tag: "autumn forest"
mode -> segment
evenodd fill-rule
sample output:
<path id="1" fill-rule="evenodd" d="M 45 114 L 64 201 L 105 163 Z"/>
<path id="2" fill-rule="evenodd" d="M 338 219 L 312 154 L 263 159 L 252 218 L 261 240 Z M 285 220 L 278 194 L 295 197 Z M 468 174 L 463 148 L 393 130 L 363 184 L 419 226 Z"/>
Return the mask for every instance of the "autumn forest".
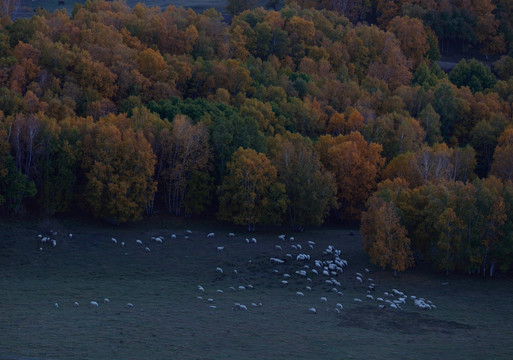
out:
<path id="1" fill-rule="evenodd" d="M 420 262 L 446 273 L 454 271 L 491 276 L 495 270 L 510 271 L 513 261 L 513 56 L 513 3 L 508 0 L 437 1 L 419 0 L 361 2 L 333 1 L 290 1 L 278 10 L 258 8 L 236 13 L 229 23 L 214 9 L 200 13 L 171 6 L 165 9 L 139 4 L 132 9 L 123 2 L 94 0 L 75 6 L 72 13 L 39 10 L 30 19 L 0 19 L 0 216 L 50 215 L 80 212 L 116 224 L 141 220 L 145 214 L 165 211 L 176 216 L 206 216 L 255 229 L 260 225 L 285 225 L 297 230 L 326 223 L 361 224 L 364 246 L 374 264 L 400 272 Z M 473 59 L 461 60 L 450 72 L 443 72 L 437 64 L 442 52 L 493 58 L 489 65 Z"/>

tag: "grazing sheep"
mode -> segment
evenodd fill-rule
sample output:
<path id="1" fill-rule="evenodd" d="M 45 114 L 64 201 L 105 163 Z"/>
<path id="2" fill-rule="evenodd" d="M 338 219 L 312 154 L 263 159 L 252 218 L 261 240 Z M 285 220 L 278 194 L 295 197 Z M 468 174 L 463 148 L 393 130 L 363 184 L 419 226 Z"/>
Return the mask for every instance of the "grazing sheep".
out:
<path id="1" fill-rule="evenodd" d="M 177 238 L 176 234 L 172 234 L 171 237 L 172 239 L 176 239 Z"/>
<path id="2" fill-rule="evenodd" d="M 275 249 L 280 250 L 282 250 L 282 247 L 279 245 L 275 245 Z"/>
<path id="3" fill-rule="evenodd" d="M 214 305 L 210 305 L 209 307 L 213 309 L 216 309 L 218 307 Z"/>
<path id="4" fill-rule="evenodd" d="M 290 237 L 290 241 L 295 241 L 295 238 L 294 237 Z"/>
<path id="5" fill-rule="evenodd" d="M 203 300 L 202 296 L 197 296 L 197 299 L 202 300 Z"/>
<path id="6" fill-rule="evenodd" d="M 68 235 L 71 239 L 73 236 L 73 234 L 71 233 Z"/>
<path id="7" fill-rule="evenodd" d="M 99 306 L 97 302 L 95 301 L 91 301 L 90 304 L 91 306 L 98 307 Z"/>
<path id="8" fill-rule="evenodd" d="M 104 302 L 107 303 L 111 302 L 110 301 L 108 298 L 104 298 Z"/>
<path id="9" fill-rule="evenodd" d="M 358 276 L 357 275 L 356 280 L 359 281 L 361 284 L 362 282 L 362 278 Z"/>
<path id="10" fill-rule="evenodd" d="M 300 296 L 304 296 L 304 293 L 302 292 L 298 292 L 300 291 L 296 292 L 296 294 Z"/>
<path id="11" fill-rule="evenodd" d="M 213 238 L 215 235 L 216 234 L 212 232 L 207 234 L 207 238 Z"/>
<path id="12" fill-rule="evenodd" d="M 306 288 L 306 290 L 310 291 L 313 289 L 309 286 L 304 287 Z"/>
<path id="13" fill-rule="evenodd" d="M 282 240 L 285 240 L 286 236 L 287 235 L 281 234 L 283 235 L 279 235 L 278 238 Z"/>
<path id="14" fill-rule="evenodd" d="M 354 298 L 353 301 L 356 302 L 362 302 L 362 300 L 358 298 Z"/>
<path id="15" fill-rule="evenodd" d="M 284 280 L 283 280 L 280 282 L 284 285 L 287 285 L 288 283 L 288 281 Z"/>
<path id="16" fill-rule="evenodd" d="M 272 257 L 271 256 L 270 261 L 278 264 L 282 264 L 286 261 L 277 258 Z"/>
<path id="17" fill-rule="evenodd" d="M 218 288 L 217 293 L 223 293 L 223 290 L 219 289 Z"/>
<path id="18" fill-rule="evenodd" d="M 222 268 L 218 267 L 217 266 L 216 271 L 221 273 L 222 275 L 223 271 Z"/>
<path id="19" fill-rule="evenodd" d="M 198 290 L 199 290 L 203 292 L 205 291 L 203 287 L 200 285 L 198 285 Z"/>
<path id="20" fill-rule="evenodd" d="M 379 306 L 378 304 L 378 309 L 384 309 L 385 307 L 385 305 L 381 304 Z"/>
<path id="21" fill-rule="evenodd" d="M 121 242 L 121 246 L 124 247 L 125 243 L 126 242 Z"/>
<path id="22" fill-rule="evenodd" d="M 208 301 L 207 302 L 213 303 L 215 301 L 211 298 L 210 298 L 206 300 Z"/>
<path id="23" fill-rule="evenodd" d="M 248 311 L 246 310 L 248 310 L 246 306 L 242 304 L 240 304 L 239 307 L 240 309 Z"/>
<path id="24" fill-rule="evenodd" d="M 290 278 L 290 275 L 286 273 L 282 275 L 284 276 L 282 277 L 286 278 Z"/>
<path id="25" fill-rule="evenodd" d="M 230 233 L 227 235 L 231 238 L 235 237 L 235 234 L 234 233 Z"/>
<path id="26" fill-rule="evenodd" d="M 219 252 L 220 252 L 224 250 L 224 246 L 219 246 L 216 248 L 218 253 Z"/>
<path id="27" fill-rule="evenodd" d="M 325 297 L 321 297 L 320 300 L 321 298 L 321 302 L 327 302 L 327 298 Z"/>
<path id="28" fill-rule="evenodd" d="M 51 240 L 53 246 L 55 247 L 56 245 L 56 240 L 51 239 L 53 240 Z"/>
<path id="29" fill-rule="evenodd" d="M 247 290 L 246 289 L 246 287 L 241 285 L 242 286 L 238 286 L 238 290 L 241 291 Z"/>
<path id="30" fill-rule="evenodd" d="M 337 307 L 341 309 L 343 309 L 343 305 L 339 303 L 337 303 L 336 306 Z"/>
<path id="31" fill-rule="evenodd" d="M 53 305 L 57 308 L 59 308 L 59 304 L 57 303 L 56 303 Z"/>
<path id="32" fill-rule="evenodd" d="M 138 239 L 137 241 L 136 239 L 136 244 L 141 245 L 143 245 L 142 241 Z"/>
<path id="33" fill-rule="evenodd" d="M 111 239 L 113 243 L 114 242 L 116 245 L 117 243 L 117 239 L 113 238 Z"/>
<path id="34" fill-rule="evenodd" d="M 251 241 L 247 238 L 246 237 L 245 241 L 248 245 L 250 242 Z"/>
<path id="35" fill-rule="evenodd" d="M 314 314 L 318 313 L 317 312 L 316 308 L 312 307 L 308 309 L 309 312 Z"/>
<path id="36" fill-rule="evenodd" d="M 317 275 L 318 275 L 318 271 L 316 269 L 312 269 L 312 272 L 316 274 Z"/>
<path id="37" fill-rule="evenodd" d="M 315 242 L 313 241 L 308 241 L 308 244 L 311 245 L 315 245 Z"/>
<path id="38" fill-rule="evenodd" d="M 367 298 L 371 300 L 374 300 L 372 295 L 366 295 L 366 299 Z"/>
<path id="39" fill-rule="evenodd" d="M 126 306 L 130 308 L 133 308 L 135 306 L 131 303 L 127 303 Z"/>
<path id="40" fill-rule="evenodd" d="M 147 252 L 151 252 L 150 248 L 149 247 L 145 247 L 145 251 Z"/>
<path id="41" fill-rule="evenodd" d="M 251 239 L 252 243 L 257 244 L 257 242 L 256 238 L 253 238 Z"/>
<path id="42" fill-rule="evenodd" d="M 192 231 L 190 230 L 186 230 L 186 234 L 191 235 L 192 233 Z"/>
<path id="43" fill-rule="evenodd" d="M 159 237 L 157 237 L 156 239 L 155 237 L 155 242 L 158 243 L 163 244 L 163 239 Z"/>

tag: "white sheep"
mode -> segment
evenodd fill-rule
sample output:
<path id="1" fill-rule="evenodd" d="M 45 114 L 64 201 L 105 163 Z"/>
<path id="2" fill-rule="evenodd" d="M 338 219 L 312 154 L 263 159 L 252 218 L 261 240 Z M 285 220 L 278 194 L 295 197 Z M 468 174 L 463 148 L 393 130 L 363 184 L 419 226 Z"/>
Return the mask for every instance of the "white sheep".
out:
<path id="1" fill-rule="evenodd" d="M 145 251 L 147 252 L 151 252 L 150 248 L 149 247 L 145 247 Z"/>
<path id="2" fill-rule="evenodd" d="M 163 239 L 161 237 L 157 237 L 156 239 L 155 237 L 155 242 L 158 243 L 163 244 Z"/>
<path id="3" fill-rule="evenodd" d="M 282 250 L 282 247 L 279 245 L 275 245 L 275 249 L 280 250 Z"/>
<path id="4" fill-rule="evenodd" d="M 141 245 L 143 245 L 142 241 L 138 239 L 137 241 L 136 239 L 136 244 Z"/>
<path id="5" fill-rule="evenodd" d="M 227 235 L 231 238 L 235 237 L 235 234 L 234 233 L 230 233 Z"/>
<path id="6" fill-rule="evenodd" d="M 283 280 L 280 282 L 284 285 L 287 285 L 288 283 L 288 281 L 284 280 Z"/>
<path id="7" fill-rule="evenodd" d="M 205 291 L 203 287 L 200 285 L 198 285 L 198 290 L 199 290 L 203 292 Z"/>
<path id="8" fill-rule="evenodd" d="M 58 302 L 54 303 L 54 306 L 57 308 L 59 308 L 59 304 L 57 303 Z"/>
<path id="9" fill-rule="evenodd" d="M 341 309 L 343 309 L 343 305 L 339 303 L 337 303 L 336 306 L 337 307 Z"/>
<path id="10" fill-rule="evenodd" d="M 310 245 L 314 245 L 317 244 L 313 241 L 308 241 L 308 244 Z"/>
<path id="11" fill-rule="evenodd" d="M 358 298 L 354 298 L 353 301 L 356 302 L 362 302 L 362 300 Z"/>
<path id="12" fill-rule="evenodd" d="M 197 299 L 202 300 L 203 300 L 202 296 L 197 296 Z"/>
<path id="13" fill-rule="evenodd" d="M 300 296 L 304 296 L 304 293 L 299 291 L 295 293 Z"/>
<path id="14" fill-rule="evenodd" d="M 207 234 L 207 238 L 213 238 L 215 235 L 216 234 L 212 232 Z"/>
<path id="15" fill-rule="evenodd" d="M 135 306 L 131 303 L 127 303 L 126 306 L 130 308 L 133 308 Z"/>
<path id="16" fill-rule="evenodd" d="M 190 235 L 192 234 L 192 230 L 186 230 L 186 232 L 189 236 Z"/>
<path id="17" fill-rule="evenodd" d="M 104 298 L 104 302 L 107 303 L 111 302 L 110 301 L 108 298 Z"/>
<path id="18" fill-rule="evenodd" d="M 176 234 L 172 234 L 171 237 L 172 239 L 176 239 L 177 238 Z"/>
<path id="19" fill-rule="evenodd" d="M 216 271 L 221 273 L 222 274 L 223 273 L 223 269 L 219 267 L 218 268 L 217 266 Z"/>
<path id="20" fill-rule="evenodd" d="M 98 307 L 99 306 L 97 302 L 95 301 L 91 301 L 90 304 L 91 306 Z"/>
<path id="21" fill-rule="evenodd" d="M 241 291 L 247 290 L 246 289 L 246 287 L 241 285 L 242 286 L 238 286 L 238 290 Z"/>
<path id="22" fill-rule="evenodd" d="M 271 256 L 270 261 L 278 264 L 282 264 L 286 261 L 277 258 L 272 257 Z"/>
<path id="23" fill-rule="evenodd" d="M 251 241 L 252 243 L 257 244 L 257 242 L 256 238 L 252 238 Z"/>
<path id="24" fill-rule="evenodd" d="M 121 242 L 121 246 L 124 247 L 125 246 L 125 242 Z"/>
<path id="25" fill-rule="evenodd" d="M 216 248 L 218 253 L 219 252 L 220 252 L 224 250 L 224 246 L 219 246 Z"/>
<path id="26" fill-rule="evenodd" d="M 223 290 L 219 289 L 215 290 L 218 292 L 216 293 L 223 293 Z"/>
<path id="27" fill-rule="evenodd" d="M 214 305 L 210 305 L 209 307 L 213 309 L 216 309 L 218 307 Z"/>
<path id="28" fill-rule="evenodd" d="M 312 307 L 308 309 L 309 312 L 314 314 L 318 313 L 317 312 L 316 308 Z"/>
<path id="29" fill-rule="evenodd" d="M 357 275 L 356 280 L 359 281 L 361 284 L 362 282 L 362 278 L 358 276 Z"/>
<path id="30" fill-rule="evenodd" d="M 321 298 L 321 302 L 327 302 L 327 298 L 325 297 L 321 297 L 320 300 Z"/>
<path id="31" fill-rule="evenodd" d="M 309 286 L 304 287 L 306 288 L 306 290 L 310 291 L 313 289 Z"/>
<path id="32" fill-rule="evenodd" d="M 369 294 L 365 296 L 367 297 L 365 298 L 371 299 L 369 300 L 373 300 L 373 296 Z"/>
<path id="33" fill-rule="evenodd" d="M 279 235 L 278 238 L 282 240 L 285 240 L 286 236 L 287 235 L 281 234 L 283 235 Z"/>
<path id="34" fill-rule="evenodd" d="M 77 307 L 79 306 L 79 303 L 78 302 L 74 302 L 74 306 Z"/>
<path id="35" fill-rule="evenodd" d="M 71 233 L 68 235 L 71 239 L 73 236 L 73 234 Z"/>
<path id="36" fill-rule="evenodd" d="M 117 239 L 113 238 L 110 240 L 115 243 L 116 245 L 117 243 Z"/>

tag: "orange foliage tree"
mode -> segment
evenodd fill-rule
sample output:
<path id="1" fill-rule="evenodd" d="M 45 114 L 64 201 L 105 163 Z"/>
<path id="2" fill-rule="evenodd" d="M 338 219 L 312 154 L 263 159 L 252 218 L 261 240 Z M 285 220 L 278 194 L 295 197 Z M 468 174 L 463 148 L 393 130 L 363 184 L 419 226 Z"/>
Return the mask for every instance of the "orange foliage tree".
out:
<path id="1" fill-rule="evenodd" d="M 359 132 L 354 132 L 345 136 L 340 135 L 336 137 L 329 135 L 321 136 L 317 144 L 317 148 L 320 154 L 321 161 L 326 168 L 334 174 L 338 188 L 337 197 L 341 216 L 350 219 L 357 219 L 359 216 L 367 199 L 375 189 L 378 177 L 385 160 L 380 154 L 382 149 L 381 145 L 374 143 L 368 143 Z"/>

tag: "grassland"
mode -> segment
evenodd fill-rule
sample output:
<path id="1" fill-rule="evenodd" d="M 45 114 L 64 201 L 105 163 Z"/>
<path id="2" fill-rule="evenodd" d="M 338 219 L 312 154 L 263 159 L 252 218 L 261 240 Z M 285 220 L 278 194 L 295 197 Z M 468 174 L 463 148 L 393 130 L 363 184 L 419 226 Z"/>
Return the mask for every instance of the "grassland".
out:
<path id="1" fill-rule="evenodd" d="M 383 359 L 513 359 L 513 282 L 511 278 L 487 280 L 462 276 L 446 277 L 414 270 L 396 277 L 369 264 L 358 234 L 342 228 L 324 228 L 291 235 L 305 248 L 308 240 L 317 242 L 313 249 L 307 251 L 313 258 L 309 263 L 290 260 L 284 265 L 271 265 L 270 256 L 285 258 L 285 252 L 299 253 L 277 237 L 284 229 L 272 229 L 247 235 L 241 229 L 220 224 L 155 217 L 143 223 L 120 228 L 74 220 L 30 221 L 1 221 L 0 226 L 0 359 L 7 359 Z M 313 265 L 313 259 L 324 259 L 323 251 L 329 244 L 340 250 L 350 265 L 337 278 L 344 296 L 333 293 L 322 277 L 312 275 L 312 292 L 305 291 L 306 279 L 293 274 L 305 264 Z M 376 285 L 375 298 L 394 288 L 409 294 L 431 299 L 438 310 L 417 310 L 410 301 L 399 311 L 388 308 L 380 311 L 376 301 L 365 299 L 368 281 L 361 283 L 355 280 L 355 272 L 364 272 L 365 267 L 371 271 L 364 276 L 372 277 Z M 41 252 L 37 235 L 50 229 L 58 231 L 56 248 L 46 244 Z M 151 243 L 151 236 L 165 236 L 164 245 Z M 229 288 L 252 284 L 254 290 L 234 291 Z M 292 274 L 287 287 L 280 284 L 284 272 Z M 249 311 L 232 309 L 235 302 L 246 304 Z M 135 243 L 139 238 L 152 249 L 149 253 Z M 345 306 L 339 315 L 333 310 L 338 301 Z M 257 237 L 258 244 L 246 244 L 245 237 Z M 216 231 L 216 238 L 206 239 L 206 233 Z M 308 307 L 317 307 L 317 314 L 308 314 Z M 194 231 L 189 239 L 185 239 L 185 229 Z M 211 308 L 206 298 L 213 298 L 216 309 Z M 88 305 L 91 300 L 100 302 L 98 308 Z M 364 299 L 363 303 L 354 303 L 353 297 Z M 278 244 L 285 248 L 282 252 L 273 248 Z M 204 294 L 196 288 L 200 283 L 205 289 Z M 216 246 L 225 246 L 225 251 L 217 252 Z M 295 291 L 304 291 L 305 297 L 297 296 Z M 321 303 L 320 296 L 327 297 L 328 303 Z M 227 236 L 228 232 L 236 232 L 234 239 Z M 280 269 L 281 275 L 273 274 L 272 269 Z M 224 274 L 215 271 L 218 266 L 224 269 Z M 249 306 L 253 302 L 263 304 L 256 307 Z M 133 309 L 126 306 L 127 302 L 134 303 Z"/>
<path id="2" fill-rule="evenodd" d="M 155 0 L 149 1 L 127 0 L 126 4 L 132 8 L 139 2 L 147 5 L 148 7 L 153 6 L 158 6 L 163 9 L 171 5 L 178 7 L 192 8 L 196 12 L 202 12 L 207 9 L 213 8 L 222 13 L 225 13 L 226 0 L 170 0 Z M 40 7 L 45 9 L 52 13 L 56 10 L 59 9 L 65 8 L 68 14 L 71 14 L 74 3 L 85 3 L 84 0 L 75 1 L 73 0 L 64 0 L 64 5 L 59 5 L 59 0 L 21 0 L 20 7 L 18 14 L 19 17 L 30 17 L 33 13 L 34 9 Z M 265 1 L 261 1 L 261 5 L 265 5 Z"/>

